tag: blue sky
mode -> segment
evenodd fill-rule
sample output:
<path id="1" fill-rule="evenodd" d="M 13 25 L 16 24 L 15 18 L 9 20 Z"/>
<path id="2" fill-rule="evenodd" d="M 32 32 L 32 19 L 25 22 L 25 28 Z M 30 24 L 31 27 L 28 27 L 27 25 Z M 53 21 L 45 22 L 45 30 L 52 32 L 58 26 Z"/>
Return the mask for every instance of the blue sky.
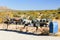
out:
<path id="1" fill-rule="evenodd" d="M 41 10 L 50 9 L 48 10 L 52 9 L 56 9 L 60 7 L 60 0 L 0 0 L 0 6 L 7 6 L 8 8 L 20 10 Z"/>

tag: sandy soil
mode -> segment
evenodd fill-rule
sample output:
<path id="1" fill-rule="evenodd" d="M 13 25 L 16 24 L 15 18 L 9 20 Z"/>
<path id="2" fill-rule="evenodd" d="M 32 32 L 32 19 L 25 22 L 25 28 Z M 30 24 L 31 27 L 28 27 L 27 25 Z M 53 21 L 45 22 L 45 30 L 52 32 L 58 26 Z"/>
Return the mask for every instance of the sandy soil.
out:
<path id="1" fill-rule="evenodd" d="M 22 34 L 14 32 L 1 31 L 0 32 L 0 40 L 60 40 L 60 37 L 50 36 L 36 36 L 32 35 Z"/>

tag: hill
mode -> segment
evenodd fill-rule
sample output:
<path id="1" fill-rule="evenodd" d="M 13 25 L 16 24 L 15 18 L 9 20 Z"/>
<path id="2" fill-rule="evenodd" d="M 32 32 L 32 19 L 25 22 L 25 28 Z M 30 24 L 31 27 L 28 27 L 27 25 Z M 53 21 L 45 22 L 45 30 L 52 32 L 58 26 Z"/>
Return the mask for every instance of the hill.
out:
<path id="1" fill-rule="evenodd" d="M 32 20 L 30 19 L 41 18 L 51 18 L 51 19 L 55 18 L 60 19 L 60 10 L 56 9 L 57 10 L 24 10 L 26 11 L 22 10 L 14 10 L 4 6 L 0 6 L 0 21 L 5 20 L 7 19 L 5 18 L 8 18 L 18 17 L 22 18 L 20 17 L 25 18 Z"/>

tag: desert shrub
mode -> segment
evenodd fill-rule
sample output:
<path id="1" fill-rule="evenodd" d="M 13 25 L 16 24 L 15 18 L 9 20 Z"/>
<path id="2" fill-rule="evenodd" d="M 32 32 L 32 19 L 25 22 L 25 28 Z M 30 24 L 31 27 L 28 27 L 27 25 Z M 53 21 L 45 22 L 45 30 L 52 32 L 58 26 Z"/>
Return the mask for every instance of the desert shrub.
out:
<path id="1" fill-rule="evenodd" d="M 60 14 L 60 12 L 57 13 Z"/>
<path id="2" fill-rule="evenodd" d="M 59 17 L 55 17 L 55 19 L 59 19 Z"/>

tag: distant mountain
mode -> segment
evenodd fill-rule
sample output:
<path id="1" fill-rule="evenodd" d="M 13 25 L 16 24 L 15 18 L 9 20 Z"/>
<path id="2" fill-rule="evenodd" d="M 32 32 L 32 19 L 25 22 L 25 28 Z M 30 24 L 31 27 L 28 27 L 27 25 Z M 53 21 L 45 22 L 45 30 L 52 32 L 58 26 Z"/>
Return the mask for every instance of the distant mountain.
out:
<path id="1" fill-rule="evenodd" d="M 12 9 L 5 6 L 0 6 L 0 12 L 5 11 L 15 11 L 13 10 Z"/>
<path id="2" fill-rule="evenodd" d="M 8 8 L 4 6 L 0 6 L 0 10 L 4 10 L 8 9 Z"/>

